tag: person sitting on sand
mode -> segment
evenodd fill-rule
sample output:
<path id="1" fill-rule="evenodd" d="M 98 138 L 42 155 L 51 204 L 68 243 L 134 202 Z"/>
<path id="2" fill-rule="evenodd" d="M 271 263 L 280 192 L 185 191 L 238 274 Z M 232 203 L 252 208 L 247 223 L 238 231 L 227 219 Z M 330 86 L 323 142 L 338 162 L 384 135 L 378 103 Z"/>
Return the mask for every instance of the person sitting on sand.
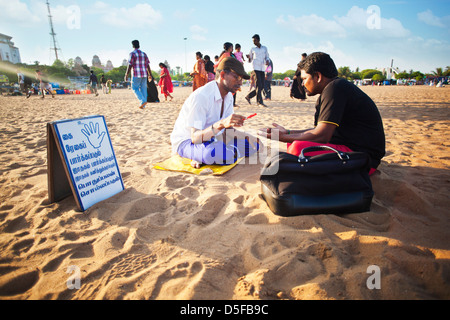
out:
<path id="1" fill-rule="evenodd" d="M 344 152 L 358 151 L 368 153 L 371 160 L 371 167 L 370 174 L 374 173 L 385 153 L 385 137 L 381 115 L 373 100 L 354 84 L 344 79 L 338 78 L 338 73 L 334 62 L 328 54 L 320 52 L 314 52 L 299 63 L 299 68 L 305 89 L 308 96 L 320 95 L 316 103 L 316 111 L 314 119 L 315 128 L 304 130 L 289 130 L 275 123 L 273 128 L 262 129 L 260 134 L 269 138 L 275 130 L 278 131 L 279 140 L 288 143 L 287 152 L 298 156 L 304 148 L 312 146 L 326 145 Z M 307 155 L 314 155 L 318 153 L 310 153 Z"/>
<path id="2" fill-rule="evenodd" d="M 243 125 L 246 117 L 234 113 L 233 104 L 233 94 L 242 86 L 242 79 L 250 79 L 243 66 L 237 59 L 230 57 L 222 60 L 217 69 L 217 80 L 209 82 L 192 93 L 186 100 L 181 109 L 171 134 L 172 151 L 184 158 L 192 159 L 191 165 L 195 168 L 199 168 L 203 164 L 231 164 L 236 162 L 239 157 L 252 155 L 258 151 L 261 145 L 259 139 L 251 135 L 234 129 Z"/>

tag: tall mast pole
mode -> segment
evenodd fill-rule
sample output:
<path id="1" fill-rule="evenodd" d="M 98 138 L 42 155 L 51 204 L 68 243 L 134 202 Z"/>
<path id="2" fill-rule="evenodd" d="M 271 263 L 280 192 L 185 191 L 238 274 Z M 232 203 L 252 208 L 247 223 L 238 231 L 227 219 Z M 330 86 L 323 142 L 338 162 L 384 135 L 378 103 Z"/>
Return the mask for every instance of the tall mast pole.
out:
<path id="1" fill-rule="evenodd" d="M 48 15 L 50 27 L 51 32 L 50 33 L 51 37 L 52 35 L 53 44 L 53 48 L 50 48 L 55 51 L 56 60 L 59 60 L 58 55 L 58 49 L 56 43 L 56 34 L 54 31 L 53 25 L 51 12 L 50 9 L 50 5 L 48 1 L 48 0 L 46 2 L 48 10 Z"/>

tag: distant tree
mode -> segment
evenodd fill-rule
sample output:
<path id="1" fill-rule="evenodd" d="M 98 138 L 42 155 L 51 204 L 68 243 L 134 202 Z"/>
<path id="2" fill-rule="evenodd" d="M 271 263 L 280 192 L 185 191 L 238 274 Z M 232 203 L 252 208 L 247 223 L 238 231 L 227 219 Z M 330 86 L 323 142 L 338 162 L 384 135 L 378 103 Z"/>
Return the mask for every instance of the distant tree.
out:
<path id="1" fill-rule="evenodd" d="M 447 66 L 445 72 L 444 71 L 444 76 L 450 76 L 450 66 Z"/>
<path id="2" fill-rule="evenodd" d="M 291 80 L 294 77 L 296 70 L 288 70 L 283 73 L 273 73 L 272 78 L 275 80 L 282 80 L 287 77 L 289 77 Z"/>
<path id="3" fill-rule="evenodd" d="M 443 76 L 443 69 L 439 67 L 434 71 L 432 71 L 432 74 L 435 76 L 439 77 Z"/>
<path id="4" fill-rule="evenodd" d="M 362 79 L 372 79 L 375 74 L 379 74 L 382 75 L 382 72 L 375 69 L 366 69 L 362 71 L 361 70 L 361 75 Z"/>
<path id="5" fill-rule="evenodd" d="M 342 67 L 338 68 L 338 76 L 345 79 L 349 80 L 353 79 L 353 75 L 350 69 L 350 67 L 346 66 L 344 67 Z"/>
<path id="6" fill-rule="evenodd" d="M 382 73 L 376 73 L 376 75 L 375 73 L 371 79 L 374 81 L 382 81 L 386 78 L 385 77 Z"/>
<path id="7" fill-rule="evenodd" d="M 52 67 L 59 68 L 65 68 L 65 66 L 63 62 L 61 60 L 57 59 L 56 59 L 52 65 Z"/>
<path id="8" fill-rule="evenodd" d="M 104 72 L 101 68 L 95 67 L 91 67 L 89 73 L 90 75 L 90 71 L 94 71 L 94 74 L 97 76 L 104 73 Z"/>
<path id="9" fill-rule="evenodd" d="M 400 73 L 399 73 L 395 76 L 397 80 L 398 79 L 408 79 L 410 78 L 410 74 L 406 72 L 402 72 Z"/>
<path id="10" fill-rule="evenodd" d="M 106 79 L 110 79 L 115 83 L 123 81 L 126 72 L 127 66 L 122 66 L 115 68 L 106 73 L 105 76 Z"/>
<path id="11" fill-rule="evenodd" d="M 360 80 L 362 79 L 361 74 L 359 71 L 356 71 L 352 73 L 352 79 L 356 79 Z M 358 67 L 357 70 L 359 69 Z"/>
<path id="12" fill-rule="evenodd" d="M 75 65 L 74 60 L 73 58 L 70 58 L 65 65 L 68 69 L 72 69 L 74 66 Z"/>
<path id="13" fill-rule="evenodd" d="M 419 79 L 423 79 L 424 78 L 424 74 L 418 71 L 415 71 L 411 73 L 410 77 L 416 79 L 416 81 L 419 77 Z"/>

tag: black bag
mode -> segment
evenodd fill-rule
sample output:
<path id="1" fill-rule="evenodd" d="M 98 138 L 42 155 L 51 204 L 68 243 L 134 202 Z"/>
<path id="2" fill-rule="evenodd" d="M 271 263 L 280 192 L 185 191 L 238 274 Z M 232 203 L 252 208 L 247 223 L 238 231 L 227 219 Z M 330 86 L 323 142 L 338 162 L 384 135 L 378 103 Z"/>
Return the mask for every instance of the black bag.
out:
<path id="1" fill-rule="evenodd" d="M 298 77 L 294 79 L 291 88 L 290 93 L 290 97 L 298 99 L 306 99 L 306 94 L 305 90 L 303 86 L 303 83 L 299 75 Z"/>
<path id="2" fill-rule="evenodd" d="M 153 103 L 154 102 L 160 102 L 158 95 L 158 91 L 155 84 L 153 80 L 152 81 L 148 81 L 147 79 L 147 102 Z"/>
<path id="3" fill-rule="evenodd" d="M 326 146 L 304 148 L 299 157 L 285 152 L 281 152 L 266 163 L 260 177 L 262 194 L 272 212 L 281 216 L 292 216 L 310 214 L 334 214 L 353 213 L 369 211 L 374 193 L 369 175 L 370 161 L 368 154 L 361 152 L 342 152 Z M 334 152 L 311 156 L 305 156 L 305 153 L 320 150 L 330 150 Z"/>

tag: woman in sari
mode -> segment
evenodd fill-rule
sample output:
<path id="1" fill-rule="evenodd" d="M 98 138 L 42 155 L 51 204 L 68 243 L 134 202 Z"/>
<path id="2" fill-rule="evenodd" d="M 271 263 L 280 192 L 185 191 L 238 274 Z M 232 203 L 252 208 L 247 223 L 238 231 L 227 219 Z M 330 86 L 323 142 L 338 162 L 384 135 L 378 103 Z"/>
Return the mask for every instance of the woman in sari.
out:
<path id="1" fill-rule="evenodd" d="M 162 93 L 165 97 L 166 102 L 167 101 L 167 97 L 170 97 L 170 101 L 174 98 L 169 94 L 173 92 L 173 86 L 169 71 L 168 70 L 166 66 L 162 63 L 160 63 L 159 66 L 161 68 L 160 79 L 158 84 L 161 88 L 161 95 Z"/>
<path id="2" fill-rule="evenodd" d="M 197 61 L 195 65 L 194 64 L 194 69 L 192 73 L 190 74 L 193 78 L 193 91 L 194 91 L 204 85 L 208 82 L 208 76 L 205 67 L 205 61 L 203 60 L 201 52 L 197 52 L 196 55 Z"/>

